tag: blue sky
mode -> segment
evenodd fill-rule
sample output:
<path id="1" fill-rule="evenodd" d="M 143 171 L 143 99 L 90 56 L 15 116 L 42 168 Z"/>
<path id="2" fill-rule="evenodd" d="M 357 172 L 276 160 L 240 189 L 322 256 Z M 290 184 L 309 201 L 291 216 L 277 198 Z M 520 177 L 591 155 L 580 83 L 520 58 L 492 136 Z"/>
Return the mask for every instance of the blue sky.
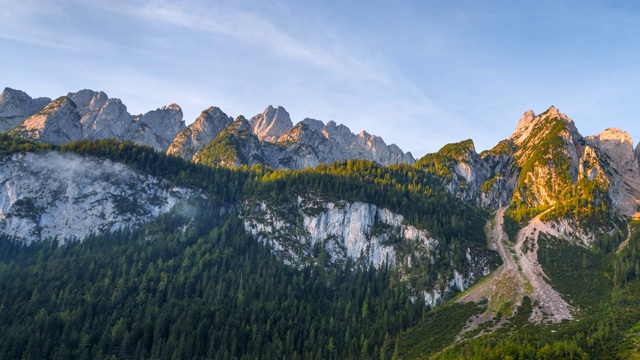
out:
<path id="1" fill-rule="evenodd" d="M 253 116 L 270 104 L 285 106 L 295 123 L 306 117 L 346 124 L 356 133 L 364 129 L 420 157 L 450 142 L 473 138 L 478 151 L 489 148 L 510 135 L 523 112 L 531 108 L 538 114 L 553 104 L 572 118 L 583 135 L 595 134 L 610 126 L 627 130 L 636 141 L 640 139 L 640 122 L 636 119 L 640 105 L 640 12 L 633 2 L 561 1 L 241 1 L 0 0 L 0 86 L 21 89 L 33 96 L 55 97 L 85 88 L 105 91 L 110 97 L 120 97 L 134 115 L 173 103 L 181 105 L 188 125 L 202 110 L 214 104 L 231 116 Z"/>

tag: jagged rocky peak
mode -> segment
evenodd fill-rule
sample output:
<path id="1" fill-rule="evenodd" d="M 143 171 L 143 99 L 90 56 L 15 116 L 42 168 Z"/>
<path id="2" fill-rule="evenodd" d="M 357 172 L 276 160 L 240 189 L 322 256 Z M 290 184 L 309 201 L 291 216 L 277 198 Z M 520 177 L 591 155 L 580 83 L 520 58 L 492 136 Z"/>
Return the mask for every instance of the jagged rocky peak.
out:
<path id="1" fill-rule="evenodd" d="M 300 122 L 286 132 L 278 139 L 277 144 L 283 146 L 288 146 L 297 143 L 302 143 L 307 144 L 316 143 L 322 140 L 318 139 L 326 140 L 319 131 L 315 130 L 312 126 L 307 123 L 303 121 L 304 122 Z M 312 142 L 312 138 L 316 138 L 316 140 Z"/>
<path id="2" fill-rule="evenodd" d="M 252 131 L 252 128 L 250 124 L 246 119 L 244 116 L 240 115 L 229 125 L 227 129 L 231 132 L 235 134 L 250 132 Z"/>
<path id="3" fill-rule="evenodd" d="M 226 115 L 220 108 L 212 106 L 203 111 L 193 124 L 180 132 L 173 141 L 166 153 L 179 156 L 187 160 L 192 160 L 201 152 L 203 148 L 220 134 L 224 128 L 226 128 L 234 119 Z"/>
<path id="4" fill-rule="evenodd" d="M 28 117 L 43 109 L 46 105 L 50 103 L 51 99 L 44 97 L 33 99 L 29 95 L 22 91 L 6 87 L 0 94 L 0 132 L 5 132 L 15 127 Z"/>
<path id="5" fill-rule="evenodd" d="M 279 106 L 275 109 L 273 106 L 269 105 L 262 114 L 254 115 L 249 121 L 255 135 L 256 134 L 261 141 L 276 142 L 280 136 L 293 127 L 293 124 L 287 111 L 283 107 Z"/>
<path id="6" fill-rule="evenodd" d="M 82 116 L 90 112 L 95 112 L 100 110 L 105 104 L 109 98 L 108 98 L 107 94 L 101 91 L 97 92 L 88 89 L 84 89 L 74 93 L 70 92 L 67 96 L 73 100 L 77 104 L 78 111 Z"/>
<path id="7" fill-rule="evenodd" d="M 533 129 L 534 124 L 534 120 L 536 116 L 533 110 L 527 110 L 520 119 L 513 134 L 512 134 L 511 138 L 514 142 L 519 143 L 530 134 Z"/>
<path id="8" fill-rule="evenodd" d="M 568 136 L 575 138 L 579 138 L 581 137 L 572 119 L 571 119 L 563 113 L 560 113 L 556 107 L 552 105 L 548 110 L 536 116 L 533 110 L 526 111 L 519 121 L 514 132 L 510 138 L 515 144 L 520 145 L 529 137 L 540 124 L 548 120 L 557 119 L 562 120 L 567 125 L 569 132 Z"/>
<path id="9" fill-rule="evenodd" d="M 12 130 L 12 134 L 25 138 L 46 143 L 50 143 L 58 145 L 71 141 L 76 141 L 83 138 L 80 120 L 76 105 L 70 98 L 63 96 L 53 101 L 43 109 L 34 115 L 25 120 Z"/>
<path id="10" fill-rule="evenodd" d="M 67 96 L 72 99 L 77 106 L 78 112 L 81 117 L 81 121 L 85 138 L 92 140 L 97 139 L 113 138 L 120 139 L 124 137 L 133 122 L 133 117 L 128 113 L 127 108 L 120 99 L 114 98 L 109 98 L 106 93 L 101 91 L 97 92 L 92 90 L 84 89 L 74 93 L 69 93 Z"/>
<path id="11" fill-rule="evenodd" d="M 325 123 L 319 120 L 309 118 L 305 118 L 301 123 L 308 125 L 310 129 L 319 132 L 325 138 L 331 141 L 346 147 L 352 142 L 354 135 L 348 127 L 342 124 L 338 125 L 333 121 L 328 121 L 325 126 Z"/>
<path id="12" fill-rule="evenodd" d="M 627 132 L 614 128 L 609 128 L 597 135 L 585 137 L 587 148 L 594 147 L 599 154 L 598 158 L 605 157 L 607 161 L 604 161 L 610 182 L 609 193 L 611 198 L 621 214 L 632 216 L 636 213 L 637 209 L 636 201 L 640 196 L 640 168 L 637 155 L 633 147 L 633 141 Z"/>
<path id="13" fill-rule="evenodd" d="M 610 157 L 616 160 L 623 160 L 626 162 L 631 162 L 637 160 L 633 147 L 633 141 L 627 132 L 616 128 L 608 128 L 601 132 L 600 134 L 586 137 L 585 139 L 589 144 L 602 150 Z"/>
<path id="14" fill-rule="evenodd" d="M 262 164 L 272 166 L 273 157 L 269 156 L 265 156 L 265 150 L 278 147 L 277 145 L 266 142 L 261 142 L 253 132 L 251 126 L 243 116 L 239 116 L 228 126 L 212 141 L 204 147 L 201 153 L 194 157 L 194 161 L 204 165 L 211 166 L 236 167 L 242 165 L 247 165 Z"/>
<path id="15" fill-rule="evenodd" d="M 186 127 L 183 118 L 183 114 L 181 108 L 176 104 L 172 104 L 133 118 L 134 123 L 127 132 L 128 140 L 144 145 L 149 145 L 160 151 L 166 152 L 176 135 Z"/>

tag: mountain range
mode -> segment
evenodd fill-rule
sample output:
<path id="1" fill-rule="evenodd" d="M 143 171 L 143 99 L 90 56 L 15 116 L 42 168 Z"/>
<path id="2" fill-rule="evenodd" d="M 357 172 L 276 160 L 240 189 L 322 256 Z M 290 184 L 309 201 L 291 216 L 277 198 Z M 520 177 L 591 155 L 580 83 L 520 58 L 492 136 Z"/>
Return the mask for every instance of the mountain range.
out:
<path id="1" fill-rule="evenodd" d="M 346 126 L 307 118 L 294 126 L 285 108 L 268 106 L 262 114 L 255 115 L 248 121 L 241 116 L 234 120 L 217 107 L 207 108 L 189 127 L 185 125 L 181 108 L 176 103 L 136 116 L 129 114 L 125 105 L 118 99 L 110 98 L 103 92 L 83 90 L 60 97 L 53 101 L 47 98 L 34 99 L 22 91 L 6 88 L 0 95 L 0 132 L 10 131 L 17 136 L 57 144 L 85 139 L 92 140 L 112 138 L 130 141 L 190 160 L 213 162 L 225 166 L 233 166 L 261 164 L 284 169 L 299 169 L 349 159 L 366 159 L 385 165 L 400 163 L 412 164 L 415 160 L 410 153 L 405 153 L 394 144 L 388 145 L 379 137 L 363 131 L 355 135 Z M 229 156 L 221 158 L 222 153 Z"/>
<path id="2" fill-rule="evenodd" d="M 260 115 L 232 118 L 216 107 L 207 108 L 188 128 L 176 103 L 141 115 L 130 115 L 125 105 L 101 92 L 82 90 L 52 101 L 7 88 L 0 95 L 0 287 L 7 290 L 0 300 L 0 354 L 6 357 L 65 357 L 306 358 L 597 358 L 637 356 L 640 318 L 640 225 L 637 221 L 640 197 L 640 149 L 625 131 L 609 128 L 597 135 L 581 136 L 574 121 L 553 106 L 541 113 L 525 112 L 510 137 L 478 154 L 471 139 L 451 144 L 419 159 L 363 131 L 355 135 L 346 126 L 307 118 L 294 125 L 285 108 L 269 106 Z"/>

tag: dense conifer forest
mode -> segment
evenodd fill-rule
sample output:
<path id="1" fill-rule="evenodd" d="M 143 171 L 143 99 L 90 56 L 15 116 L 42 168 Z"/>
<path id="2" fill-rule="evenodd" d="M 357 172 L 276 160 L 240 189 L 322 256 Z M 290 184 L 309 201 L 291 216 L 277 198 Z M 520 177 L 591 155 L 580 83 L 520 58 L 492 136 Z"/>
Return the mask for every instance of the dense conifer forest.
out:
<path id="1" fill-rule="evenodd" d="M 60 147 L 37 144 L 0 134 L 0 154 L 5 157 L 30 152 L 56 151 L 117 161 L 178 185 L 198 190 L 207 196 L 178 205 L 170 212 L 137 230 L 126 229 L 60 245 L 58 238 L 26 244 L 4 236 L 0 238 L 0 358 L 163 359 L 337 359 L 348 358 L 385 359 L 437 358 L 442 359 L 541 359 L 562 358 L 585 359 L 635 356 L 640 339 L 640 307 L 637 301 L 640 292 L 638 223 L 631 222 L 628 244 L 616 250 L 628 234 L 621 224 L 617 232 L 603 233 L 589 249 L 542 235 L 537 256 L 552 286 L 569 299 L 579 321 L 537 326 L 526 321 L 536 304 L 527 297 L 505 327 L 477 337 L 479 330 L 457 337 L 468 317 L 486 311 L 486 303 L 447 303 L 430 310 L 421 298 L 411 298 L 404 273 L 387 265 L 377 269 L 349 261 L 339 266 L 329 262 L 322 246 L 314 250 L 318 261 L 314 266 L 297 267 L 287 265 L 271 254 L 271 249 L 245 232 L 241 218 L 231 205 L 267 200 L 285 207 L 299 194 L 310 193 L 323 199 L 368 202 L 401 213 L 408 223 L 428 231 L 446 243 L 443 264 L 429 268 L 437 273 L 464 256 L 459 245 L 486 247 L 484 225 L 489 219 L 488 212 L 461 202 L 444 190 L 436 173 L 404 165 L 383 167 L 367 161 L 355 160 L 298 171 L 283 171 L 260 166 L 231 169 L 199 165 L 129 143 L 110 140 L 73 142 Z M 504 227 L 511 238 L 522 225 L 509 217 Z"/>

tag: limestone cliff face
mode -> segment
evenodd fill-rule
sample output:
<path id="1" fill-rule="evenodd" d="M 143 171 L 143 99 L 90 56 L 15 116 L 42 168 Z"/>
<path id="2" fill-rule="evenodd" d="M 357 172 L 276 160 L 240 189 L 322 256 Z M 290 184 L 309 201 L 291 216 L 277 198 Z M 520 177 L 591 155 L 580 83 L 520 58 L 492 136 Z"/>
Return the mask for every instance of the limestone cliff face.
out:
<path id="1" fill-rule="evenodd" d="M 71 141 L 76 141 L 83 138 L 82 127 L 75 103 L 67 97 L 61 97 L 52 102 L 39 112 L 25 120 L 10 132 L 14 135 L 33 140 L 48 143 L 59 145 Z"/>
<path id="2" fill-rule="evenodd" d="M 637 212 L 637 202 L 640 197 L 640 168 L 637 155 L 633 148 L 633 142 L 628 133 L 619 129 L 609 128 L 597 135 L 589 136 L 585 138 L 587 144 L 594 149 L 594 151 L 604 165 L 603 170 L 610 182 L 609 194 L 614 204 L 617 204 L 620 211 L 623 215 L 632 216 Z M 594 178 L 593 170 L 587 175 Z M 580 162 L 581 167 L 585 163 Z"/>
<path id="3" fill-rule="evenodd" d="M 246 165 L 263 164 L 273 166 L 268 160 L 274 156 L 267 157 L 265 154 L 265 143 L 261 142 L 253 132 L 250 124 L 244 117 L 240 116 L 228 126 L 195 157 L 194 161 L 201 164 L 210 166 L 237 167 L 241 165 Z M 268 150 L 276 146 L 269 143 Z"/>
<path id="4" fill-rule="evenodd" d="M 582 136 L 578 133 L 572 120 L 552 106 L 549 110 L 535 117 L 528 122 L 521 120 L 511 138 L 518 148 L 514 155 L 521 170 L 513 201 L 530 207 L 552 206 L 564 191 L 578 180 L 578 169 L 579 161 L 584 149 Z"/>
<path id="5" fill-rule="evenodd" d="M 447 190 L 461 199 L 489 209 L 496 209 L 506 205 L 510 202 L 515 186 L 516 170 L 515 161 L 513 157 L 513 144 L 509 141 L 500 142 L 494 149 L 478 154 L 472 140 L 466 140 L 459 143 L 450 144 L 444 147 L 437 153 L 427 155 L 419 160 L 415 166 L 437 174 L 442 179 Z"/>
<path id="6" fill-rule="evenodd" d="M 380 137 L 369 134 L 363 131 L 357 135 L 352 133 L 349 128 L 343 125 L 338 125 L 331 120 L 325 124 L 321 121 L 307 118 L 297 124 L 278 138 L 276 144 L 285 148 L 280 157 L 273 162 L 279 168 L 300 169 L 306 167 L 314 167 L 321 163 L 326 163 L 330 164 L 337 161 L 343 161 L 351 159 L 363 159 L 373 161 L 383 165 L 402 163 L 413 164 L 415 161 L 410 153 L 405 153 L 394 144 L 388 146 Z"/>
<path id="7" fill-rule="evenodd" d="M 177 134 L 185 128 L 182 111 L 178 105 L 174 104 L 149 112 L 143 115 L 133 116 L 128 113 L 125 105 L 118 99 L 109 98 L 104 92 L 96 92 L 89 90 L 84 90 L 61 97 L 44 108 L 39 107 L 49 100 L 44 98 L 33 100 L 23 93 L 5 89 L 3 98 L 0 98 L 0 117 L 4 112 L 6 116 L 0 118 L 0 130 L 5 131 L 12 129 L 12 134 L 47 143 L 58 144 L 85 139 L 91 140 L 111 138 L 131 141 L 141 145 L 149 145 L 159 151 L 166 151 Z M 37 112 L 27 119 L 18 114 L 30 114 L 30 112 Z"/>
<path id="8" fill-rule="evenodd" d="M 0 132 L 5 132 L 13 128 L 18 125 L 24 120 L 30 116 L 43 109 L 46 105 L 50 103 L 51 99 L 42 97 L 34 99 L 22 91 L 9 88 L 5 88 L 0 95 Z"/>
<path id="9" fill-rule="evenodd" d="M 193 195 L 192 191 L 172 186 L 165 181 L 135 171 L 124 165 L 104 160 L 85 158 L 76 155 L 51 152 L 44 154 L 16 154 L 0 159 L 0 232 L 26 242 L 56 238 L 62 243 L 71 239 L 82 240 L 92 233 L 98 233 L 139 226 L 170 210 L 179 201 Z"/>
<path id="10" fill-rule="evenodd" d="M 217 137 L 234 119 L 228 116 L 220 109 L 216 107 L 210 107 L 201 113 L 196 121 L 177 135 L 167 150 L 167 154 L 175 155 L 187 160 L 192 160 L 199 155 L 203 148 Z"/>
<path id="11" fill-rule="evenodd" d="M 379 268 L 386 266 L 408 269 L 412 267 L 424 267 L 439 261 L 443 248 L 440 240 L 432 236 L 427 230 L 419 229 L 404 222 L 403 216 L 372 204 L 357 202 L 326 202 L 311 198 L 298 197 L 296 213 L 291 213 L 267 202 L 261 202 L 254 206 L 248 204 L 244 212 L 245 229 L 270 247 L 274 253 L 288 263 L 297 266 L 304 266 L 318 262 L 317 254 L 324 252 L 332 263 L 344 263 L 348 260 L 361 265 Z M 466 258 L 464 264 L 458 267 L 452 264 L 447 274 L 442 276 L 429 272 L 423 274 L 429 286 L 425 288 L 413 289 L 416 295 L 421 293 L 429 305 L 433 306 L 454 292 L 465 290 L 483 276 L 489 273 L 497 264 L 494 253 L 481 251 L 477 248 L 465 248 Z"/>

